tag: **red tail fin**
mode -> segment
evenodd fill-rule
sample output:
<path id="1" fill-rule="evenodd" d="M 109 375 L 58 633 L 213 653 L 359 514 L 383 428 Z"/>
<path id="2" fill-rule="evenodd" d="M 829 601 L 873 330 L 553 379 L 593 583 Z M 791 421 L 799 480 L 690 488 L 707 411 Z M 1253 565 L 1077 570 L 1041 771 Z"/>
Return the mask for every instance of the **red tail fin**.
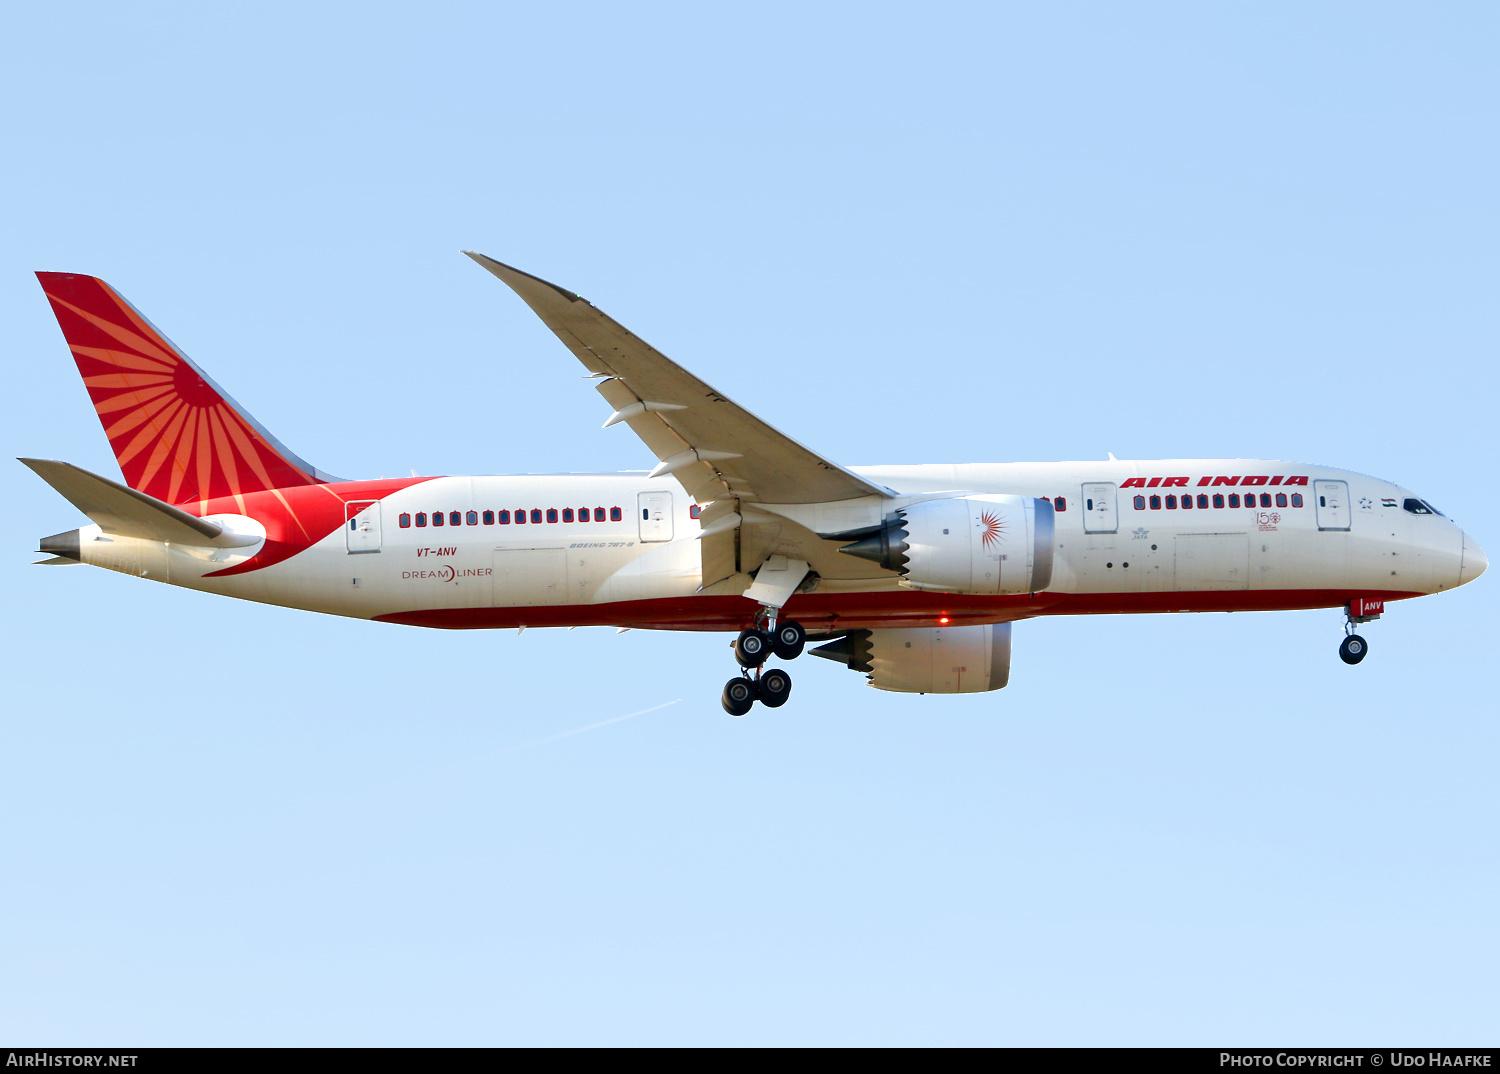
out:
<path id="1" fill-rule="evenodd" d="M 39 276 L 129 486 L 171 504 L 204 503 L 213 498 L 336 480 L 315 470 L 281 445 L 115 291 L 99 279 L 82 275 L 38 272 Z"/>

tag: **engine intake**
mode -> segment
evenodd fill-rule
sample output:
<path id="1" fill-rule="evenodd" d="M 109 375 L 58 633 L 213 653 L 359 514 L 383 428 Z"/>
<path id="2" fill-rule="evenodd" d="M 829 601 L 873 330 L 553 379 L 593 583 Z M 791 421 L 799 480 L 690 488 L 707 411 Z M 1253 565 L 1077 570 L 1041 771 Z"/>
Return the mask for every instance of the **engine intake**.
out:
<path id="1" fill-rule="evenodd" d="M 982 595 L 1029 593 L 1045 590 L 1051 582 L 1055 542 L 1053 507 L 1048 500 L 1007 495 L 985 495 L 922 501 L 900 511 L 877 530 L 839 549 L 843 553 L 870 561 L 902 575 L 902 584 L 923 590 Z"/>

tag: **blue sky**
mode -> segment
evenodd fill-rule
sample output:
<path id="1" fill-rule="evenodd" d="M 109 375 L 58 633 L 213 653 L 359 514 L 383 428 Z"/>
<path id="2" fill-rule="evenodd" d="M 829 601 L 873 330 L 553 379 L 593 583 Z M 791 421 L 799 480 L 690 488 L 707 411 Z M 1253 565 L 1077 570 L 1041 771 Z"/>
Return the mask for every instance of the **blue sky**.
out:
<path id="1" fill-rule="evenodd" d="M 6 451 L 115 468 L 32 270 L 83 271 L 108 278 L 296 453 L 337 475 L 634 469 L 654 461 L 580 378 L 577 364 L 518 300 L 457 251 L 475 248 L 576 290 L 772 424 L 843 463 L 1260 456 L 1343 466 L 1415 487 L 1494 552 L 1500 533 L 1493 483 L 1497 268 L 1496 13 L 1490 5 L 893 5 L 258 7 L 77 5 L 11 11 L 5 35 L 0 302 L 9 390 L 0 397 Z M 716 700 L 733 667 L 725 636 L 609 631 L 428 633 L 223 600 L 92 570 L 29 567 L 34 539 L 79 523 L 71 507 L 16 463 L 1 468 L 5 780 L 0 781 L 0 1038 L 70 1044 L 975 1043 L 1003 1044 L 1494 1043 L 1499 943 L 1495 708 L 1484 613 L 1492 581 L 1390 608 L 1358 669 L 1338 662 L 1338 612 L 1059 619 L 1018 624 L 1011 686 L 977 698 L 883 695 L 832 663 L 798 661 L 791 704 L 733 721 Z"/>

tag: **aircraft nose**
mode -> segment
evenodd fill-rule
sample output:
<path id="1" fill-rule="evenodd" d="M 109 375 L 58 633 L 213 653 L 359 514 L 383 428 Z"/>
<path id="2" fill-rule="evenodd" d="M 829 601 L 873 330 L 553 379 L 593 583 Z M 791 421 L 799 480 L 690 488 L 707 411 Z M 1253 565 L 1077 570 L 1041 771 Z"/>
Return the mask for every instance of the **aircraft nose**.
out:
<path id="1" fill-rule="evenodd" d="M 1484 573 L 1488 566 L 1488 560 L 1485 554 L 1468 534 L 1464 532 L 1463 537 L 1462 556 L 1459 575 L 1459 585 L 1464 584 L 1477 578 Z"/>

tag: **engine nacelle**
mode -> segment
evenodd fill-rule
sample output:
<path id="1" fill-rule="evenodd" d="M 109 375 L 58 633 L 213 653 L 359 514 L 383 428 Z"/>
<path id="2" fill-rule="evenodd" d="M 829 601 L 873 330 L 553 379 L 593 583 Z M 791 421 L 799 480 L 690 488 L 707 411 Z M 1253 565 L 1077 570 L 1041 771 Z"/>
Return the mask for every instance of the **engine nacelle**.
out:
<path id="1" fill-rule="evenodd" d="M 902 574 L 902 584 L 919 589 L 978 595 L 1032 593 L 1046 589 L 1051 582 L 1055 544 L 1053 507 L 1048 500 L 1008 495 L 982 495 L 917 502 L 899 512 L 878 530 L 839 550 Z"/>
<path id="2" fill-rule="evenodd" d="M 868 673 L 869 685 L 886 691 L 928 693 L 968 693 L 998 690 L 1008 684 L 1011 654 L 1011 623 L 988 625 L 969 625 L 932 628 L 856 630 L 831 643 L 809 650 L 812 655 L 841 662 L 852 669 Z"/>

